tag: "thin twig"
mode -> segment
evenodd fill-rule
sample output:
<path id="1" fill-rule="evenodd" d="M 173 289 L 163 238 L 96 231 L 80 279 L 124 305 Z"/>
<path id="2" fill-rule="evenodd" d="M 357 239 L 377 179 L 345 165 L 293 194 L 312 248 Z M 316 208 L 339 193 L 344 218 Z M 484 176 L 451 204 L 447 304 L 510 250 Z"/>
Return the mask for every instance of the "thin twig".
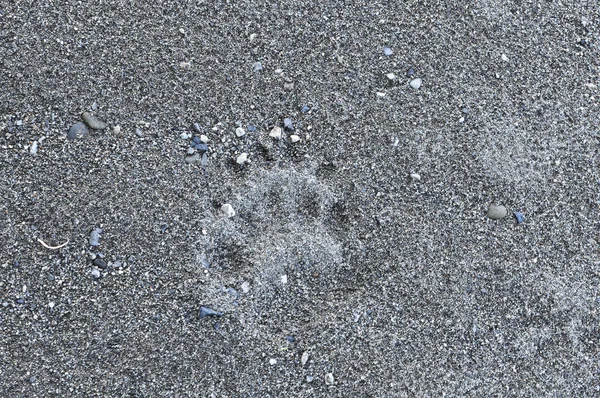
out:
<path id="1" fill-rule="evenodd" d="M 68 240 L 64 243 L 58 246 L 51 246 L 47 244 L 40 239 L 39 238 L 36 240 L 46 248 L 53 250 L 59 249 L 63 247 L 69 243 L 69 240 Z"/>

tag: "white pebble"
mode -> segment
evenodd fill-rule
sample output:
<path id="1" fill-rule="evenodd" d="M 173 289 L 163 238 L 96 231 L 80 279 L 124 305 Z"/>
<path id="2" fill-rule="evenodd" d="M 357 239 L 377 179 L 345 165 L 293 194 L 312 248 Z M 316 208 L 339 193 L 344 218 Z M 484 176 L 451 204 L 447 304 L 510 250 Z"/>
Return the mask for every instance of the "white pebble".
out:
<path id="1" fill-rule="evenodd" d="M 259 35 L 256 33 L 252 33 L 249 37 L 250 42 L 251 42 L 256 39 L 256 37 Z"/>
<path id="2" fill-rule="evenodd" d="M 305 366 L 309 359 L 309 353 L 306 351 L 302 354 L 301 361 L 302 366 Z"/>
<path id="3" fill-rule="evenodd" d="M 241 285 L 242 292 L 245 294 L 247 294 L 250 290 L 250 285 L 248 281 L 244 281 Z"/>
<path id="4" fill-rule="evenodd" d="M 37 153 L 38 149 L 38 142 L 36 141 L 34 141 L 31 146 L 30 151 L 31 154 L 34 155 Z"/>
<path id="5" fill-rule="evenodd" d="M 101 274 L 99 270 L 98 269 L 94 269 L 93 271 L 92 269 L 91 275 L 95 278 L 97 279 L 100 278 Z"/>
<path id="6" fill-rule="evenodd" d="M 292 143 L 296 143 L 296 142 L 300 141 L 300 137 L 297 135 L 292 135 L 291 134 L 290 139 Z"/>
<path id="7" fill-rule="evenodd" d="M 413 180 L 418 181 L 422 180 L 421 179 L 420 175 L 417 173 L 411 173 L 410 176 Z"/>
<path id="8" fill-rule="evenodd" d="M 246 134 L 245 130 L 241 127 L 237 127 L 239 128 L 236 128 L 235 133 L 237 137 L 241 137 L 245 135 Z"/>
<path id="9" fill-rule="evenodd" d="M 376 93 L 377 97 L 382 98 L 386 96 L 386 93 L 382 92 L 378 92 Z"/>
<path id="10" fill-rule="evenodd" d="M 53 302 L 49 302 L 48 305 L 50 309 L 53 309 L 55 305 L 55 303 Z"/>
<path id="11" fill-rule="evenodd" d="M 179 65 L 181 69 L 186 70 L 190 69 L 191 65 L 191 64 L 192 63 L 183 61 L 179 63 L 181 64 Z"/>
<path id="12" fill-rule="evenodd" d="M 181 34 L 185 34 L 185 32 L 184 28 L 179 28 L 179 31 Z"/>
<path id="13" fill-rule="evenodd" d="M 332 373 L 327 373 L 325 376 L 325 383 L 328 385 L 333 385 L 335 381 Z"/>
<path id="14" fill-rule="evenodd" d="M 506 62 L 508 61 L 508 57 L 504 54 L 502 54 L 501 57 L 502 60 Z"/>
<path id="15" fill-rule="evenodd" d="M 205 144 L 209 142 L 209 138 L 205 135 L 201 135 L 200 137 L 200 141 Z"/>
<path id="16" fill-rule="evenodd" d="M 465 119 L 466 118 L 462 117 L 459 119 L 459 123 L 464 123 Z"/>
<path id="17" fill-rule="evenodd" d="M 247 160 L 247 153 L 243 153 L 239 155 L 236 160 L 236 163 L 241 165 L 245 163 Z"/>
<path id="18" fill-rule="evenodd" d="M 386 74 L 387 79 L 391 81 L 395 80 L 396 79 L 396 75 L 393 73 L 390 73 Z"/>
<path id="19" fill-rule="evenodd" d="M 117 125 L 113 127 L 113 133 L 118 135 L 119 134 L 121 133 L 121 126 L 119 125 Z"/>
<path id="20" fill-rule="evenodd" d="M 281 275 L 280 279 L 281 279 L 282 284 L 287 284 L 288 280 L 287 275 L 283 274 L 285 275 Z"/>
<path id="21" fill-rule="evenodd" d="M 414 89 L 418 89 L 420 88 L 422 84 L 422 80 L 419 78 L 415 78 L 417 79 L 413 79 L 410 83 L 410 86 Z"/>
<path id="22" fill-rule="evenodd" d="M 281 139 L 282 134 L 282 130 L 280 127 L 276 126 L 275 125 L 269 134 L 270 137 L 278 139 Z"/>
<path id="23" fill-rule="evenodd" d="M 230 218 L 236 215 L 235 211 L 231 205 L 226 203 L 221 206 L 221 211 L 229 218 Z"/>
<path id="24" fill-rule="evenodd" d="M 273 72 L 276 74 L 282 74 L 283 72 L 283 70 L 281 69 L 277 69 Z"/>
<path id="25" fill-rule="evenodd" d="M 273 365 L 277 364 L 277 360 L 273 358 L 272 357 L 269 361 L 270 366 L 271 365 Z"/>
<path id="26" fill-rule="evenodd" d="M 306 376 L 306 380 L 308 383 L 312 383 L 312 382 L 314 379 L 314 377 L 309 375 Z"/>

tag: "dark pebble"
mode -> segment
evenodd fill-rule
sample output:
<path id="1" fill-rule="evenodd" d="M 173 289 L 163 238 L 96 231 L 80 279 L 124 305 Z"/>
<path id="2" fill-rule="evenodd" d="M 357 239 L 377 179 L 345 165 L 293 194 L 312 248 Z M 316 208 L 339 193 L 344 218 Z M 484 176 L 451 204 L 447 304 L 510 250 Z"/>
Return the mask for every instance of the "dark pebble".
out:
<path id="1" fill-rule="evenodd" d="M 195 123 L 194 122 L 193 127 L 196 132 L 201 133 L 202 131 L 201 127 L 200 127 L 199 123 Z"/>
<path id="2" fill-rule="evenodd" d="M 196 136 L 194 136 L 192 140 L 194 144 L 200 144 L 201 142 L 200 138 Z"/>
<path id="3" fill-rule="evenodd" d="M 199 312 L 199 316 L 200 318 L 204 318 L 209 316 L 213 316 L 218 317 L 222 316 L 224 314 L 221 312 L 219 312 L 207 307 L 201 307 Z"/>
<path id="4" fill-rule="evenodd" d="M 406 73 L 407 78 L 408 77 L 412 77 L 415 73 L 415 71 L 413 67 L 409 67 Z"/>
<path id="5" fill-rule="evenodd" d="M 201 143 L 199 143 L 194 146 L 196 150 L 201 151 L 199 152 L 204 152 L 208 151 L 208 147 L 207 144 Z"/>
<path id="6" fill-rule="evenodd" d="M 101 269 L 105 269 L 107 268 L 107 264 L 106 263 L 103 259 L 99 258 L 97 258 L 93 260 L 93 265 Z"/>
<path id="7" fill-rule="evenodd" d="M 305 106 L 302 107 L 301 110 L 302 113 L 306 113 L 310 111 L 310 108 L 309 107 L 305 105 Z"/>
<path id="8" fill-rule="evenodd" d="M 83 136 L 88 134 L 88 130 L 86 125 L 82 122 L 79 122 L 75 124 L 69 129 L 67 137 L 69 140 L 73 140 L 79 136 Z"/>
<path id="9" fill-rule="evenodd" d="M 256 127 L 252 125 L 248 125 L 247 127 L 247 131 L 250 132 L 254 132 L 256 131 Z"/>
<path id="10" fill-rule="evenodd" d="M 168 225 L 166 224 L 162 224 L 160 228 L 161 228 L 161 232 L 164 233 L 165 233 L 168 228 Z"/>
<path id="11" fill-rule="evenodd" d="M 288 336 L 287 335 L 286 340 L 291 343 L 295 342 L 295 340 L 296 340 L 294 336 Z"/>
<path id="12" fill-rule="evenodd" d="M 513 213 L 519 225 L 525 221 L 524 215 L 520 212 L 515 212 Z"/>
<path id="13" fill-rule="evenodd" d="M 284 128 L 290 131 L 293 131 L 294 129 L 292 121 L 290 118 L 285 118 L 284 121 Z"/>
<path id="14" fill-rule="evenodd" d="M 23 302 L 25 302 L 23 298 L 18 298 L 16 301 L 16 303 L 21 305 L 25 303 Z"/>

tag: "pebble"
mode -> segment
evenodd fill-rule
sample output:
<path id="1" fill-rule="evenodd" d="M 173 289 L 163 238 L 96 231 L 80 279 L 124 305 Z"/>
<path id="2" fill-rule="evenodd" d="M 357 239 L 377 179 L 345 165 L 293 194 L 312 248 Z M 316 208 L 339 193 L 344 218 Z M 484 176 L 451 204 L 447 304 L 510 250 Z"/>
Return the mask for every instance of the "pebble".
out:
<path id="1" fill-rule="evenodd" d="M 36 141 L 34 141 L 31 146 L 30 151 L 30 152 L 32 155 L 36 155 L 38 150 L 38 142 Z"/>
<path id="2" fill-rule="evenodd" d="M 524 222 L 525 220 L 524 215 L 520 212 L 513 212 L 514 215 L 517 220 L 518 224 L 520 224 Z"/>
<path id="3" fill-rule="evenodd" d="M 282 135 L 282 130 L 280 127 L 276 126 L 275 125 L 269 134 L 270 137 L 278 139 L 281 139 Z"/>
<path id="4" fill-rule="evenodd" d="M 201 152 L 207 152 L 208 150 L 208 146 L 206 144 L 202 143 L 198 143 L 194 145 L 194 147 L 195 149 Z"/>
<path id="5" fill-rule="evenodd" d="M 277 360 L 273 358 L 272 357 L 269 361 L 270 366 L 271 365 L 273 365 L 277 364 Z"/>
<path id="6" fill-rule="evenodd" d="M 293 124 L 291 118 L 285 118 L 284 121 L 284 128 L 288 130 L 293 131 L 294 129 Z"/>
<path id="7" fill-rule="evenodd" d="M 294 134 L 294 135 L 289 136 L 292 143 L 296 143 L 296 142 L 300 141 L 300 137 L 299 136 Z"/>
<path id="8" fill-rule="evenodd" d="M 283 70 L 278 68 L 278 70 L 277 68 L 274 72 L 274 74 L 282 74 L 283 72 Z"/>
<path id="9" fill-rule="evenodd" d="M 301 360 L 301 365 L 304 366 L 307 364 L 310 357 L 309 353 L 306 351 L 302 353 Z"/>
<path id="10" fill-rule="evenodd" d="M 191 62 L 182 61 L 179 65 L 182 70 L 189 70 L 191 67 Z"/>
<path id="11" fill-rule="evenodd" d="M 310 107 L 309 107 L 306 105 L 305 105 L 301 108 L 301 112 L 304 113 L 306 113 L 310 111 Z"/>
<path id="12" fill-rule="evenodd" d="M 187 150 L 187 154 L 192 155 L 196 152 L 195 148 L 193 147 L 189 147 Z"/>
<path id="13" fill-rule="evenodd" d="M 100 243 L 99 242 L 101 235 L 103 231 L 102 229 L 97 227 L 91 232 L 89 240 L 89 244 L 92 246 L 99 246 Z"/>
<path id="14" fill-rule="evenodd" d="M 100 278 L 101 274 L 99 270 L 97 269 L 95 269 L 91 271 L 91 275 L 96 279 Z"/>
<path id="15" fill-rule="evenodd" d="M 97 103 L 97 102 L 94 101 L 91 107 L 92 112 L 93 111 L 97 111 L 97 110 L 99 106 Z"/>
<path id="16" fill-rule="evenodd" d="M 236 163 L 240 165 L 244 164 L 247 160 L 248 155 L 246 154 L 248 153 L 243 153 L 239 155 L 236 160 Z"/>
<path id="17" fill-rule="evenodd" d="M 416 78 L 416 79 L 411 80 L 410 85 L 413 89 L 419 89 L 421 87 L 422 81 L 420 78 Z"/>
<path id="18" fill-rule="evenodd" d="M 71 127 L 68 132 L 67 137 L 69 140 L 73 140 L 79 136 L 83 136 L 88 134 L 88 130 L 86 125 L 82 122 L 78 122 Z"/>
<path id="19" fill-rule="evenodd" d="M 221 206 L 221 211 L 229 218 L 233 217 L 236 214 L 234 209 L 233 208 L 230 204 L 226 203 Z"/>
<path id="20" fill-rule="evenodd" d="M 250 132 L 254 132 L 256 131 L 256 127 L 252 125 L 248 125 L 247 127 L 247 131 Z"/>
<path id="21" fill-rule="evenodd" d="M 197 122 L 193 124 L 193 127 L 196 132 L 201 133 L 202 131 L 202 129 L 200 125 Z"/>
<path id="22" fill-rule="evenodd" d="M 95 258 L 97 259 L 94 259 L 93 264 L 95 266 L 98 268 L 102 269 L 106 269 L 107 268 L 107 264 L 106 263 L 103 259 L 99 258 Z"/>
<path id="23" fill-rule="evenodd" d="M 286 82 L 283 87 L 284 89 L 284 91 L 292 91 L 294 87 L 294 83 L 292 82 Z"/>
<path id="24" fill-rule="evenodd" d="M 421 179 L 420 175 L 417 173 L 411 173 L 410 176 L 413 180 L 418 181 L 422 180 Z"/>
<path id="25" fill-rule="evenodd" d="M 84 123 L 90 128 L 97 130 L 102 130 L 106 128 L 107 124 L 101 121 L 96 117 L 92 115 L 88 112 L 84 112 L 81 116 Z"/>
<path id="26" fill-rule="evenodd" d="M 413 67 L 409 67 L 406 73 L 407 78 L 408 77 L 412 77 L 415 73 L 415 71 Z"/>
<path id="27" fill-rule="evenodd" d="M 504 218 L 507 214 L 507 210 L 505 206 L 499 205 L 490 204 L 487 211 L 486 215 L 491 219 L 496 220 Z"/>
<path id="28" fill-rule="evenodd" d="M 393 50 L 392 49 L 388 47 L 384 47 L 383 50 L 384 55 L 389 56 L 391 56 L 393 54 Z"/>
<path id="29" fill-rule="evenodd" d="M 504 62 L 507 62 L 508 61 L 508 57 L 504 54 L 503 55 L 502 53 L 501 58 Z"/>
<path id="30" fill-rule="evenodd" d="M 245 281 L 241 284 L 241 289 L 244 294 L 247 294 L 250 290 L 250 286 L 249 282 Z"/>
<path id="31" fill-rule="evenodd" d="M 296 341 L 295 337 L 293 336 L 287 336 L 286 339 L 288 342 L 293 343 Z"/>
<path id="32" fill-rule="evenodd" d="M 387 79 L 390 81 L 394 81 L 396 79 L 396 75 L 393 73 L 390 73 L 386 74 Z"/>
<path id="33" fill-rule="evenodd" d="M 200 137 L 200 141 L 205 144 L 209 142 L 209 138 L 205 135 L 201 135 Z"/>
<path id="34" fill-rule="evenodd" d="M 199 137 L 195 136 L 194 136 L 192 140 L 193 143 L 195 144 L 199 144 L 201 142 Z"/>
<path id="35" fill-rule="evenodd" d="M 259 62 L 257 62 L 253 64 L 253 72 L 258 72 L 262 70 L 263 68 L 262 64 Z"/>
<path id="36" fill-rule="evenodd" d="M 237 299 L 239 296 L 239 294 L 236 289 L 230 287 L 226 289 L 226 292 L 233 296 L 233 297 Z"/>
<path id="37" fill-rule="evenodd" d="M 282 284 L 284 284 L 284 285 L 288 283 L 288 280 L 287 275 L 283 274 L 285 275 L 281 275 L 280 279 Z"/>
<path id="38" fill-rule="evenodd" d="M 251 35 L 250 33 L 249 39 L 251 43 L 258 35 L 257 33 L 253 33 Z"/>
<path id="39" fill-rule="evenodd" d="M 118 125 L 117 125 L 113 127 L 113 133 L 117 135 L 121 133 L 121 127 Z"/>
<path id="40" fill-rule="evenodd" d="M 376 93 L 377 97 L 382 98 L 386 96 L 386 93 L 382 92 L 378 92 Z"/>
<path id="41" fill-rule="evenodd" d="M 203 153 L 201 160 L 201 165 L 203 166 L 207 166 L 208 164 L 208 155 L 206 151 L 205 153 Z"/>
<path id="42" fill-rule="evenodd" d="M 200 155 L 197 153 L 195 153 L 191 155 L 187 155 L 185 158 L 185 162 L 188 164 L 195 164 L 199 162 L 200 160 Z"/>
<path id="43" fill-rule="evenodd" d="M 314 379 L 314 377 L 309 375 L 306 376 L 306 380 L 308 383 L 312 383 Z"/>
<path id="44" fill-rule="evenodd" d="M 237 129 L 236 127 L 235 133 L 237 137 L 241 137 L 245 135 L 246 133 L 246 132 L 242 127 L 238 127 Z"/>
<path id="45" fill-rule="evenodd" d="M 143 133 L 141 129 L 140 128 L 136 128 L 135 133 L 137 136 L 141 138 L 142 136 L 143 138 Z"/>
<path id="46" fill-rule="evenodd" d="M 218 317 L 223 316 L 223 313 L 221 312 L 216 311 L 210 308 L 202 306 L 200 309 L 199 313 L 199 317 L 202 318 L 204 318 L 210 316 L 214 316 Z"/>
<path id="47" fill-rule="evenodd" d="M 327 373 L 325 376 L 325 381 L 326 385 L 333 385 L 335 381 L 333 374 L 334 373 Z"/>

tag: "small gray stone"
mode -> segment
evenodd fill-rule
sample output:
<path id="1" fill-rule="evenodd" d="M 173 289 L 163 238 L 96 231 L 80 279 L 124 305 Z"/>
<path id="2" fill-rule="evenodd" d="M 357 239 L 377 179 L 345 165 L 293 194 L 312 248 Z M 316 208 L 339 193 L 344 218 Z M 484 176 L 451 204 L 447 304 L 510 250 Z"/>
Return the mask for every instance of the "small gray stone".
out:
<path id="1" fill-rule="evenodd" d="M 207 152 L 204 152 L 201 159 L 201 165 L 203 166 L 207 166 L 208 164 L 208 157 Z"/>
<path id="2" fill-rule="evenodd" d="M 490 204 L 487 211 L 486 215 L 491 219 L 496 220 L 504 218 L 508 213 L 508 212 L 505 206 L 499 205 Z"/>
<path id="3" fill-rule="evenodd" d="M 255 62 L 253 66 L 253 70 L 254 72 L 258 72 L 262 70 L 263 68 L 261 63 L 259 62 Z"/>
<path id="4" fill-rule="evenodd" d="M 185 158 L 185 162 L 189 164 L 197 164 L 201 160 L 200 156 L 196 151 L 196 153 L 189 155 L 188 154 Z"/>
<path id="5" fill-rule="evenodd" d="M 309 375 L 306 376 L 306 380 L 308 383 L 312 383 L 314 379 L 314 377 Z"/>
<path id="6" fill-rule="evenodd" d="M 95 269 L 91 271 L 91 275 L 96 279 L 99 279 L 101 275 L 100 271 L 97 269 Z"/>
<path id="7" fill-rule="evenodd" d="M 136 128 L 135 133 L 138 137 L 143 137 L 143 133 L 141 129 L 140 128 Z"/>
<path id="8" fill-rule="evenodd" d="M 189 147 L 187 150 L 187 154 L 189 155 L 193 155 L 196 151 L 193 147 Z"/>
<path id="9" fill-rule="evenodd" d="M 30 152 L 32 155 L 36 155 L 38 150 L 38 142 L 36 141 L 34 141 L 31 146 L 30 148 Z"/>
<path id="10" fill-rule="evenodd" d="M 292 82 L 287 82 L 285 83 L 284 84 L 284 91 L 292 91 L 294 87 L 294 83 Z"/>
<path id="11" fill-rule="evenodd" d="M 92 246 L 99 246 L 100 235 L 101 235 L 103 231 L 102 229 L 97 227 L 91 232 L 89 240 L 89 244 Z"/>
<path id="12" fill-rule="evenodd" d="M 82 122 L 78 122 L 71 127 L 68 132 L 67 137 L 69 140 L 73 140 L 79 136 L 83 136 L 88 134 L 88 130 L 86 125 Z"/>
<path id="13" fill-rule="evenodd" d="M 101 121 L 96 117 L 92 115 L 88 112 L 84 112 L 81 116 L 86 125 L 91 128 L 97 130 L 102 130 L 106 128 L 107 124 Z"/>
<path id="14" fill-rule="evenodd" d="M 418 89 L 420 88 L 422 84 L 422 80 L 420 78 L 416 78 L 416 79 L 411 80 L 410 85 L 413 89 Z"/>
<path id="15" fill-rule="evenodd" d="M 284 121 L 284 128 L 290 131 L 292 131 L 294 130 L 293 123 L 291 119 L 292 118 L 285 118 Z"/>

